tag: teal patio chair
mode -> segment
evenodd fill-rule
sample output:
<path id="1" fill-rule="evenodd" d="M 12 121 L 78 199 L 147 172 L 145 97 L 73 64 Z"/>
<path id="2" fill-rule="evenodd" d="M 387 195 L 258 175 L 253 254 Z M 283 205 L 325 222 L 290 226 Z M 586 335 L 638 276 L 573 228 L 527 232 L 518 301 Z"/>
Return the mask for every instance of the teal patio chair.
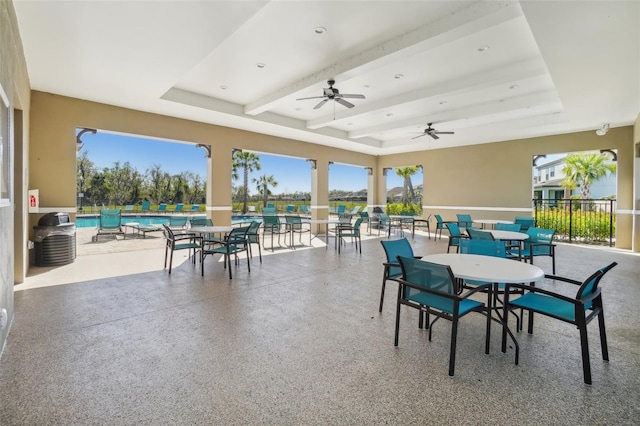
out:
<path id="1" fill-rule="evenodd" d="M 435 322 L 441 318 L 452 322 L 452 327 L 450 340 L 449 369 L 448 374 L 453 378 L 455 370 L 457 335 L 459 320 L 468 313 L 477 312 L 486 316 L 485 344 L 485 353 L 489 354 L 491 315 L 485 312 L 485 304 L 470 298 L 482 288 L 480 287 L 463 292 L 461 285 L 454 277 L 449 266 L 424 261 L 398 255 L 398 261 L 402 270 L 402 277 L 398 280 L 399 288 L 396 311 L 395 339 L 393 344 L 398 347 L 401 306 L 404 305 L 418 310 L 421 317 L 424 312 L 428 318 L 431 314 L 436 317 L 427 327 L 429 331 L 428 341 L 432 342 L 432 333 Z M 489 312 L 491 307 L 489 302 Z"/>
<path id="2" fill-rule="evenodd" d="M 143 201 L 141 207 L 141 213 L 149 213 L 151 204 L 150 201 Z"/>
<path id="3" fill-rule="evenodd" d="M 407 238 L 402 238 L 395 240 L 384 240 L 380 241 L 386 256 L 386 262 L 382 264 L 384 267 L 379 308 L 379 312 L 382 312 L 386 285 L 387 280 L 397 281 L 402 277 L 402 272 L 399 264 L 397 260 L 397 256 L 409 257 L 417 259 L 421 259 L 421 256 L 415 256 L 411 245 Z"/>
<path id="4" fill-rule="evenodd" d="M 190 211 L 193 212 L 199 212 L 200 208 L 200 205 L 198 204 L 193 204 L 191 207 Z"/>
<path id="5" fill-rule="evenodd" d="M 473 228 L 467 228 L 467 233 L 471 239 L 478 240 L 487 240 L 491 241 L 495 239 L 491 233 L 492 232 L 483 231 Z"/>
<path id="6" fill-rule="evenodd" d="M 292 204 L 288 204 L 286 208 L 286 212 L 287 214 L 291 214 L 295 213 L 295 205 Z"/>
<path id="7" fill-rule="evenodd" d="M 426 219 L 420 218 L 415 218 L 413 219 L 412 228 L 412 238 L 416 239 L 415 238 L 415 230 L 418 229 L 426 229 L 428 239 L 430 239 L 430 223 L 431 217 L 431 213 Z"/>
<path id="8" fill-rule="evenodd" d="M 497 223 L 494 229 L 496 230 L 500 230 L 514 232 L 521 232 L 521 224 L 516 223 L 510 224 L 512 223 Z"/>
<path id="9" fill-rule="evenodd" d="M 96 236 L 96 241 L 99 236 L 104 235 L 114 235 L 117 239 L 117 235 L 123 235 L 125 238 L 125 233 L 122 227 L 121 214 L 122 216 L 121 210 L 117 209 L 102 209 L 100 213 L 98 228 Z"/>
<path id="10" fill-rule="evenodd" d="M 399 230 L 400 237 L 404 237 L 404 231 L 402 219 L 391 219 L 387 213 L 381 213 L 379 218 L 380 220 L 379 225 L 379 230 L 386 227 L 388 239 L 391 235 L 391 232 L 395 229 Z"/>
<path id="11" fill-rule="evenodd" d="M 189 227 L 204 226 L 213 226 L 211 219 L 209 219 L 205 217 L 192 217 L 188 218 Z M 211 221 L 211 224 L 209 224 L 209 221 Z"/>
<path id="12" fill-rule="evenodd" d="M 340 255 L 342 243 L 345 243 L 344 238 L 350 237 L 355 243 L 355 247 L 357 251 L 361 254 L 361 250 L 362 246 L 361 240 L 360 227 L 362 223 L 362 218 L 358 218 L 353 225 L 347 224 L 342 225 L 337 228 L 337 233 L 336 237 L 338 248 L 338 252 Z"/>
<path id="13" fill-rule="evenodd" d="M 451 247 L 456 247 L 456 254 L 459 250 L 460 240 L 468 237 L 461 233 L 460 229 L 456 223 L 452 222 L 446 222 L 445 224 L 450 233 L 448 242 L 447 253 L 449 253 Z"/>
<path id="14" fill-rule="evenodd" d="M 170 216 L 169 219 L 169 227 L 173 230 L 179 230 L 186 229 L 188 218 L 189 217 L 183 216 Z"/>
<path id="15" fill-rule="evenodd" d="M 556 230 L 531 227 L 525 232 L 529 235 L 529 239 L 524 240 L 524 245 L 522 249 L 514 250 L 509 251 L 511 256 L 527 260 L 532 264 L 534 257 L 541 256 L 547 256 L 551 257 L 552 263 L 552 272 L 555 276 L 556 271 L 555 264 L 555 245 L 553 241 Z"/>
<path id="16" fill-rule="evenodd" d="M 262 210 L 263 217 L 265 215 L 273 216 L 277 215 L 276 209 L 272 207 L 264 207 Z"/>
<path id="17" fill-rule="evenodd" d="M 507 248 L 505 242 L 492 240 L 466 239 L 460 240 L 460 253 L 465 254 L 471 254 L 507 258 Z M 500 294 L 504 294 L 505 288 L 505 283 L 493 283 L 494 287 L 492 303 L 494 308 L 498 306 L 498 303 L 502 303 L 499 297 Z M 464 279 L 464 286 L 468 288 L 485 287 L 491 284 L 486 282 Z M 511 312 L 515 316 L 517 323 L 517 330 L 522 330 L 522 324 L 521 320 L 522 316 L 522 310 L 519 317 L 515 312 Z M 520 291 L 517 291 L 518 294 L 524 294 Z"/>
<path id="18" fill-rule="evenodd" d="M 184 205 L 183 203 L 177 203 L 175 207 L 173 211 L 171 212 L 176 213 L 182 212 Z"/>
<path id="19" fill-rule="evenodd" d="M 602 357 L 605 362 L 609 360 L 601 290 L 599 284 L 604 275 L 618 264 L 614 262 L 595 272 L 583 282 L 568 278 L 551 275 L 546 275 L 545 278 L 552 280 L 557 284 L 566 283 L 579 287 L 575 297 L 571 297 L 535 286 L 520 284 L 507 284 L 504 305 L 505 328 L 503 326 L 502 345 L 502 352 L 506 351 L 506 330 L 508 318 L 507 314 L 510 310 L 519 308 L 529 311 L 528 333 L 533 334 L 533 325 L 534 313 L 536 313 L 571 324 L 579 329 L 584 383 L 592 384 L 589 349 L 588 345 L 587 326 L 593 319 L 598 318 Z M 519 289 L 525 291 L 524 295 L 510 301 L 509 294 L 510 289 Z M 516 364 L 518 364 L 517 351 L 516 353 Z"/>
<path id="20" fill-rule="evenodd" d="M 273 244 L 274 236 L 278 236 L 278 244 L 280 247 L 280 235 L 284 234 L 286 239 L 287 230 L 283 228 L 278 215 L 263 214 L 263 241 L 262 239 L 263 246 L 266 250 L 265 241 L 265 237 L 268 232 L 271 238 L 271 250 L 274 251 Z"/>
<path id="21" fill-rule="evenodd" d="M 439 239 L 443 238 L 442 237 L 442 231 L 446 226 L 447 223 L 452 223 L 457 224 L 457 222 L 455 221 L 444 221 L 441 216 L 442 215 L 436 214 L 434 216 L 436 220 L 436 236 L 437 236 L 439 232 Z"/>
<path id="22" fill-rule="evenodd" d="M 346 209 L 346 206 L 342 204 L 340 206 L 339 204 L 336 210 L 336 214 L 340 215 L 341 214 L 345 213 Z"/>
<path id="23" fill-rule="evenodd" d="M 231 256 L 234 256 L 235 264 L 239 266 L 239 261 L 238 254 L 244 252 L 246 253 L 248 272 L 250 272 L 250 261 L 248 253 L 248 247 L 249 245 L 246 236 L 250 226 L 233 228 L 229 234 L 218 244 L 220 245 L 210 248 L 204 247 L 201 251 L 201 273 L 204 277 L 204 260 L 207 255 L 212 255 L 219 254 L 223 255 L 225 267 L 229 269 L 229 278 L 232 279 Z"/>
<path id="24" fill-rule="evenodd" d="M 361 208 L 361 206 L 355 206 L 349 213 L 353 216 L 357 215 L 359 212 Z"/>
<path id="25" fill-rule="evenodd" d="M 309 215 L 310 213 L 309 206 L 305 205 L 307 204 L 302 204 L 300 205 L 299 205 L 298 209 L 300 213 L 301 214 L 305 215 Z"/>
<path id="26" fill-rule="evenodd" d="M 205 233 L 201 234 L 202 238 L 202 242 L 204 246 L 211 247 L 221 243 L 221 241 L 224 239 L 213 233 Z M 204 226 L 215 226 L 211 218 L 201 217 L 196 217 L 188 219 L 191 227 Z"/>
<path id="27" fill-rule="evenodd" d="M 475 227 L 473 225 L 473 221 L 470 214 L 457 214 L 457 222 L 459 227 L 467 229 Z"/>
<path id="28" fill-rule="evenodd" d="M 290 235 L 290 247 L 295 249 L 294 240 L 294 234 L 298 233 L 300 242 L 302 245 L 302 234 L 303 234 L 308 232 L 311 236 L 311 231 L 309 223 L 302 222 L 300 216 L 294 215 L 285 215 L 285 226 L 286 230 Z M 309 227 L 304 226 L 309 224 Z"/>
<path id="29" fill-rule="evenodd" d="M 360 216 L 362 219 L 362 223 L 366 223 L 367 225 L 367 231 L 370 235 L 370 230 L 371 222 L 369 214 L 367 211 L 362 211 L 361 213 L 360 211 Z"/>
<path id="30" fill-rule="evenodd" d="M 515 216 L 514 223 L 516 224 L 520 224 L 521 226 L 521 232 L 526 232 L 530 227 L 534 227 L 535 225 L 535 220 L 533 217 Z"/>
<path id="31" fill-rule="evenodd" d="M 195 265 L 196 255 L 201 250 L 203 246 L 201 237 L 193 233 L 187 233 L 175 234 L 171 228 L 167 225 L 163 223 L 166 241 L 165 250 L 164 267 L 166 270 L 167 264 L 167 258 L 169 258 L 169 269 L 168 273 L 171 274 L 172 268 L 173 251 L 185 250 L 189 250 L 189 256 L 192 257 L 192 261 Z M 193 256 L 191 253 L 193 250 Z"/>
<path id="32" fill-rule="evenodd" d="M 259 258 L 261 263 L 262 261 L 260 242 L 259 228 L 262 226 L 262 222 L 258 221 L 252 221 L 247 232 L 247 240 L 249 251 L 249 256 L 252 257 L 252 245 L 257 244 L 259 252 Z"/>
<path id="33" fill-rule="evenodd" d="M 404 235 L 404 229 L 408 230 L 412 230 L 413 229 L 414 221 L 414 215 L 415 214 L 411 213 L 404 212 L 400 214 L 401 217 L 397 223 L 399 226 L 401 231 L 401 235 Z"/>
<path id="34" fill-rule="evenodd" d="M 497 223 L 494 229 L 497 230 L 515 232 L 521 232 L 521 224 L 515 223 L 512 224 L 508 223 Z M 507 249 L 511 251 L 509 257 L 516 258 L 516 256 L 512 253 L 520 248 L 520 241 L 512 240 L 507 242 Z"/>
<path id="35" fill-rule="evenodd" d="M 158 209 L 157 212 L 159 213 L 163 213 L 167 211 L 167 205 L 166 203 L 162 203 L 158 205 Z"/>

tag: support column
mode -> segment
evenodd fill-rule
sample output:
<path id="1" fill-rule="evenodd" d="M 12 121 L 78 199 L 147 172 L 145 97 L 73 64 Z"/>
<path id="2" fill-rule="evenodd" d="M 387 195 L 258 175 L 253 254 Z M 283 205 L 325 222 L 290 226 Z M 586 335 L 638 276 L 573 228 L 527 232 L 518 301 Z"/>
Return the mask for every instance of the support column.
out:
<path id="1" fill-rule="evenodd" d="M 325 160 L 309 160 L 312 164 L 311 177 L 311 215 L 312 219 L 328 219 L 328 214 L 329 204 L 328 195 L 329 191 L 328 186 L 328 182 L 329 162 Z"/>
<path id="2" fill-rule="evenodd" d="M 370 215 L 373 211 L 373 207 L 375 206 L 376 198 L 376 189 L 375 180 L 374 169 L 366 166 L 367 174 L 367 204 L 365 209 Z"/>
<path id="3" fill-rule="evenodd" d="M 391 168 L 383 168 L 382 173 L 379 177 L 378 182 L 379 184 L 376 192 L 377 196 L 376 203 L 375 207 L 380 207 L 386 213 L 387 201 L 387 173 L 393 169 Z"/>
<path id="4" fill-rule="evenodd" d="M 232 204 L 231 192 L 232 184 L 231 180 L 232 164 L 232 151 L 227 147 L 219 147 L 211 146 L 211 157 L 207 161 L 207 216 L 213 219 L 214 224 L 223 226 L 231 224 Z"/>

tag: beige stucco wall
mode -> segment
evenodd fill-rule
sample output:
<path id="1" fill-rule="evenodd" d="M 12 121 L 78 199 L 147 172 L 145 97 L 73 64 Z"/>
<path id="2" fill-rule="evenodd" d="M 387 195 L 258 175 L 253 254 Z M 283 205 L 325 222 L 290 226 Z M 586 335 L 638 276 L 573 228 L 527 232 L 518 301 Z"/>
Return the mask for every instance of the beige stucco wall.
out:
<path id="1" fill-rule="evenodd" d="M 598 136 L 592 131 L 486 144 L 427 151 L 381 157 L 378 167 L 379 173 L 384 168 L 399 165 L 419 164 L 423 166 L 424 176 L 424 214 L 441 214 L 445 219 L 455 219 L 455 214 L 472 212 L 474 218 L 512 219 L 516 215 L 531 215 L 532 195 L 532 160 L 535 155 L 591 150 L 614 149 L 618 152 L 617 189 L 617 218 L 616 247 L 628 249 L 632 248 L 634 172 L 634 159 L 633 126 L 612 129 L 604 136 Z"/>
<path id="2" fill-rule="evenodd" d="M 375 167 L 378 157 L 364 154 L 266 135 L 122 108 L 34 91 L 32 95 L 31 122 L 31 153 L 29 171 L 31 189 L 39 189 L 41 210 L 74 212 L 76 201 L 75 187 L 76 171 L 76 128 L 83 127 L 122 133 L 209 145 L 212 149 L 211 170 L 208 183 L 210 194 L 207 208 L 215 223 L 231 223 L 231 161 L 232 149 L 242 149 L 294 157 L 316 159 L 318 164 L 317 197 L 315 204 L 326 211 L 328 207 L 328 165 L 330 161 L 365 167 Z M 36 223 L 40 216 L 32 216 L 31 225 Z"/>
<path id="3" fill-rule="evenodd" d="M 316 194 L 315 205 L 326 209 L 328 202 L 328 165 L 330 161 L 374 168 L 374 205 L 385 205 L 384 168 L 411 165 L 423 165 L 425 190 L 424 197 L 425 215 L 438 212 L 446 218 L 453 218 L 457 212 L 472 212 L 475 218 L 511 219 L 516 215 L 531 215 L 532 181 L 532 159 L 534 155 L 614 148 L 618 153 L 618 183 L 617 248 L 632 248 L 634 192 L 634 126 L 611 129 L 605 136 L 598 136 L 592 131 L 486 144 L 377 157 L 308 143 L 137 111 L 39 92 L 32 92 L 30 177 L 31 187 L 40 189 L 41 207 L 71 211 L 75 210 L 75 128 L 82 127 L 205 144 L 212 147 L 211 173 L 209 179 L 211 191 L 207 209 L 216 223 L 229 223 L 231 214 L 231 181 L 230 166 L 232 149 L 246 149 L 265 153 L 317 159 L 318 169 L 312 180 Z"/>
<path id="4" fill-rule="evenodd" d="M 28 138 L 28 133 L 22 129 L 28 129 L 30 90 L 27 71 L 15 13 L 12 2 L 0 1 L 0 83 L 9 100 L 11 110 L 17 110 L 9 124 L 12 135 L 9 142 L 10 161 L 14 168 L 10 183 L 13 193 L 10 202 L 4 201 L 0 206 L 0 309 L 6 309 L 10 320 L 13 320 L 13 292 L 14 282 L 22 282 L 26 271 L 26 228 L 25 224 L 27 215 L 24 202 L 26 183 L 22 161 L 27 155 L 27 144 L 23 142 Z M 0 331 L 0 352 L 4 346 L 10 327 L 6 327 Z"/>

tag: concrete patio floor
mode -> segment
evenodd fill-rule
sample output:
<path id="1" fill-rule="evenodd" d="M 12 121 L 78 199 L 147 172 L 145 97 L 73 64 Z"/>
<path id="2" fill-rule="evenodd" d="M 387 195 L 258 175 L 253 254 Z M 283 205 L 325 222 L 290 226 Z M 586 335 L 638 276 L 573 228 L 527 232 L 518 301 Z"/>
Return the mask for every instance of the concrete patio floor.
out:
<path id="1" fill-rule="evenodd" d="M 484 355 L 484 320 L 481 315 L 469 314 L 460 323 L 455 378 L 447 376 L 450 324 L 442 320 L 435 325 L 432 343 L 417 325 L 417 311 L 403 308 L 399 347 L 393 345 L 396 285 L 389 283 L 382 314 L 378 310 L 384 253 L 377 237 L 364 240 L 361 256 L 349 243 L 341 255 L 331 248 L 279 249 L 260 260 L 254 257 L 249 274 L 244 261 L 235 269 L 232 281 L 218 260 L 206 259 L 204 278 L 199 268 L 181 258 L 170 277 L 163 269 L 163 240 L 158 237 L 132 241 L 130 252 L 80 255 L 73 264 L 36 273 L 15 289 L 15 318 L 0 364 L 0 383 L 7 384 L 12 393 L 0 399 L 0 424 L 106 424 L 306 424 L 636 424 L 640 414 L 640 314 L 636 308 L 640 299 L 640 256 L 623 251 L 559 245 L 557 249 L 557 274 L 583 279 L 594 270 L 614 260 L 620 264 L 603 279 L 610 362 L 601 359 L 596 323 L 589 325 L 593 386 L 583 385 L 578 333 L 573 327 L 537 315 L 534 334 L 519 333 L 521 364 L 515 367 L 512 348 L 501 354 L 499 325 L 493 324 L 490 355 Z M 419 235 L 412 241 L 416 254 L 444 253 L 448 242 Z M 535 263 L 550 273 L 550 260 L 542 258 Z"/>

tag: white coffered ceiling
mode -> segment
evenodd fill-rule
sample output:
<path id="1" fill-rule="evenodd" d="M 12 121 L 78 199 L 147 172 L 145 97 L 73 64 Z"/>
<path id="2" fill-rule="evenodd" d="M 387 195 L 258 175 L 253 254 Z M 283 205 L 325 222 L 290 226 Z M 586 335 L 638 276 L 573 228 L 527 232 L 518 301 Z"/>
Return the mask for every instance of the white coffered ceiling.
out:
<path id="1" fill-rule="evenodd" d="M 19 1 L 15 3 L 32 89 L 114 105 L 380 155 L 596 129 L 609 122 L 612 127 L 632 124 L 640 111 L 640 2 L 634 1 L 198 1 Z M 341 93 L 363 94 L 367 99 L 348 99 L 356 107 L 349 109 L 332 101 L 315 110 L 318 99 L 297 101 L 303 97 L 320 96 L 331 77 Z M 455 135 L 441 135 L 440 140 L 417 136 L 432 122 L 439 131 L 455 131 Z M 326 29 L 325 34 L 315 34 L 318 27 Z"/>

